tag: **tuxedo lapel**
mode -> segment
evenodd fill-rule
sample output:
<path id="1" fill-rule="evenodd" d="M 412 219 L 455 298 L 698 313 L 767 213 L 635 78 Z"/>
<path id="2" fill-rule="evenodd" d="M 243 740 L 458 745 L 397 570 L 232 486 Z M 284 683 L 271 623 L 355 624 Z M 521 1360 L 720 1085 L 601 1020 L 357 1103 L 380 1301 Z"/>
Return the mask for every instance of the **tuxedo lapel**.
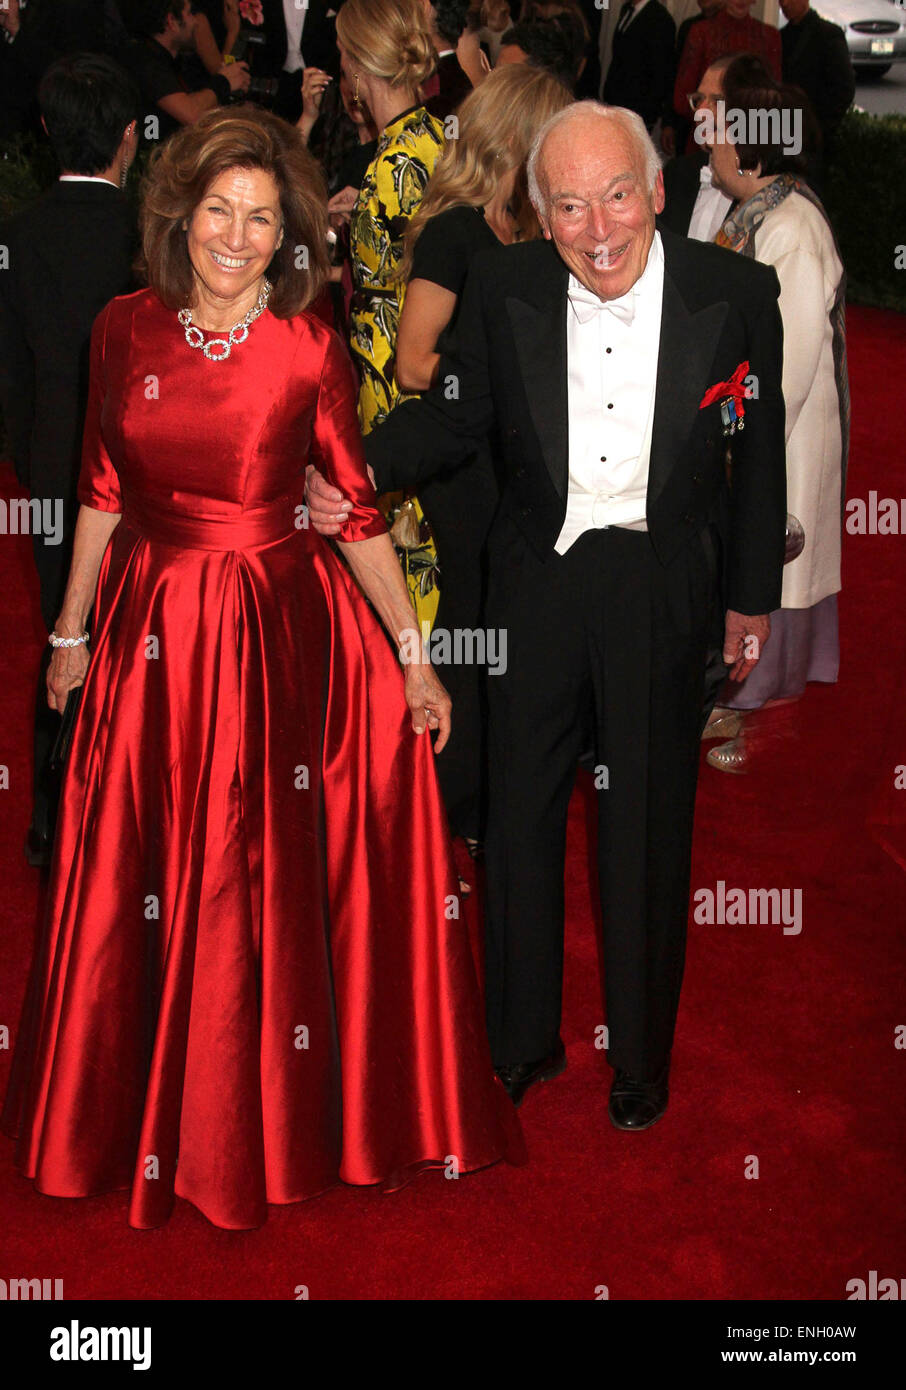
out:
<path id="1" fill-rule="evenodd" d="M 566 495 L 568 479 L 568 401 L 566 323 L 568 271 L 552 249 L 550 269 L 530 290 L 506 298 L 506 307 L 514 337 L 518 362 L 530 414 L 553 485 L 561 497 Z"/>
<path id="2" fill-rule="evenodd" d="M 671 268 L 670 259 L 665 257 L 665 268 L 655 405 L 650 456 L 647 500 L 649 508 L 662 491 L 672 469 L 682 452 L 696 420 L 701 400 L 707 389 L 716 346 L 729 309 L 727 301 L 718 301 L 697 312 L 690 312 Z"/>

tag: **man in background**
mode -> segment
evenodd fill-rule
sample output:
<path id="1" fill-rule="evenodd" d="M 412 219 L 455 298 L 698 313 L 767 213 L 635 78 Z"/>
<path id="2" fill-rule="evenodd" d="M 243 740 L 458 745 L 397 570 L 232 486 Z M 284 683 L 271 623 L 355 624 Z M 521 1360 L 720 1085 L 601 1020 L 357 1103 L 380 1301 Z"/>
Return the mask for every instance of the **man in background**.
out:
<path id="1" fill-rule="evenodd" d="M 195 19 L 190 0 L 123 0 L 123 10 L 136 41 L 124 52 L 124 60 L 136 79 L 143 101 L 143 132 L 147 138 L 164 140 L 182 126 L 194 124 L 204 113 L 220 104 L 227 105 L 235 92 L 245 93 L 249 84 L 248 66 L 244 63 L 224 64 L 217 74 L 204 74 L 202 86 L 193 91 L 180 66 L 179 56 L 195 52 L 194 31 Z M 149 134 L 154 128 L 148 121 L 149 115 L 157 118 L 156 134 Z"/>
<path id="2" fill-rule="evenodd" d="M 109 46 L 109 24 L 104 0 L 0 0 L 0 139 L 37 126 L 38 116 L 36 103 L 38 84 L 47 67 L 57 58 L 76 51 L 104 52 Z"/>
<path id="3" fill-rule="evenodd" d="M 674 81 L 674 53 L 676 34 L 674 22 L 667 10 L 658 0 L 625 0 L 613 38 L 611 63 L 604 82 L 603 97 L 607 103 L 632 110 L 641 116 L 649 133 L 660 117 Z"/>
<path id="4" fill-rule="evenodd" d="M 339 58 L 336 42 L 335 13 L 341 8 L 342 0 L 306 0 L 305 5 L 297 5 L 295 0 L 261 0 L 264 20 L 260 63 L 257 54 L 252 63 L 255 76 L 278 78 L 278 85 L 274 105 L 275 112 L 295 124 L 302 112 L 302 76 L 305 67 L 316 67 L 339 78 Z"/>
<path id="5" fill-rule="evenodd" d="M 810 8 L 809 0 L 780 0 L 780 7 L 788 22 L 781 32 L 783 80 L 801 88 L 810 100 L 821 130 L 822 152 L 814 172 L 819 175 L 832 165 L 839 126 L 855 95 L 855 78 L 844 33 L 839 26 L 823 18 Z"/>
<path id="6" fill-rule="evenodd" d="M 60 59 L 48 69 L 38 90 L 42 119 L 62 170 L 58 181 L 34 204 L 18 213 L 0 231 L 0 242 L 9 249 L 8 267 L 0 277 L 0 404 L 18 478 L 41 508 L 41 534 L 32 534 L 42 615 L 49 634 L 59 613 L 68 574 L 77 507 L 76 492 L 88 381 L 88 348 L 92 322 L 109 299 L 130 289 L 134 236 L 130 211 L 121 187 L 138 143 L 139 94 L 129 76 L 110 57 L 85 53 Z M 61 720 L 47 705 L 44 676 L 51 650 L 46 646 L 39 673 L 34 744 L 34 807 L 26 847 L 29 863 L 48 863 L 56 808 L 56 790 L 47 763 Z"/>

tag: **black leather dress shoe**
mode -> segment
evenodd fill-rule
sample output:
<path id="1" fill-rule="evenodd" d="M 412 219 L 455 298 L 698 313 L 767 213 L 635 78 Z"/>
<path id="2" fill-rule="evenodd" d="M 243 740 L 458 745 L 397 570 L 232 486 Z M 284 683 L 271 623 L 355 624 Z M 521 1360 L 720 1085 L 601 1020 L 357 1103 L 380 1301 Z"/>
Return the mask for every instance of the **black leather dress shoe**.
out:
<path id="1" fill-rule="evenodd" d="M 516 1107 L 520 1105 L 529 1087 L 535 1084 L 555 1077 L 563 1072 L 566 1066 L 566 1057 L 564 1044 L 558 1039 L 557 1045 L 553 1051 L 545 1057 L 529 1063 L 518 1063 L 501 1066 L 495 1069 L 503 1085 Z"/>
<path id="2" fill-rule="evenodd" d="M 654 1082 L 641 1082 L 626 1072 L 617 1069 L 611 1090 L 608 1110 L 612 1123 L 620 1130 L 643 1130 L 653 1125 L 663 1114 L 667 1107 L 669 1096 L 668 1083 L 669 1063 Z"/>

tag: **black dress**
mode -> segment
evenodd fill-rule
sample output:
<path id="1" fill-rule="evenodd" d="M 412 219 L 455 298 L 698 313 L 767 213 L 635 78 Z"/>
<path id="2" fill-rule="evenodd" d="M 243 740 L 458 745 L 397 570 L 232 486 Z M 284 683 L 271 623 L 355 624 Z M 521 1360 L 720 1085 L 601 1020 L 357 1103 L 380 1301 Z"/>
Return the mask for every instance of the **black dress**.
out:
<path id="1" fill-rule="evenodd" d="M 485 446 L 455 471 L 418 486 L 418 496 L 436 543 L 440 570 L 440 595 L 433 633 L 450 632 L 452 652 L 456 656 L 456 630 L 475 630 L 482 624 L 486 577 L 484 546 L 497 503 L 498 494 L 490 444 Z M 485 736 L 484 693 L 485 666 L 443 661 L 443 647 L 435 640 L 431 654 L 453 702 L 453 731 L 447 746 L 437 758 L 438 774 L 452 833 L 480 840 L 483 836 L 485 789 Z M 424 227 L 415 246 L 410 279 L 423 279 L 441 286 L 460 297 L 472 258 L 482 249 L 499 245 L 480 208 L 457 206 L 436 215 Z M 445 335 L 455 327 L 459 304 L 437 345 L 441 351 Z"/>

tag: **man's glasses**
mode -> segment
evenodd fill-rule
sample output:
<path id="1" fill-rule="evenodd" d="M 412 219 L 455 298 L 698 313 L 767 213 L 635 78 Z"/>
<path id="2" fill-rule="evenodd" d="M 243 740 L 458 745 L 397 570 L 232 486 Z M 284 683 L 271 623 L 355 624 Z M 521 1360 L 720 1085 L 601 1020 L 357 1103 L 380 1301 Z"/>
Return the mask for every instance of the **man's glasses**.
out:
<path id="1" fill-rule="evenodd" d="M 690 107 L 693 113 L 705 105 L 716 105 L 720 98 L 717 94 L 705 93 L 698 91 L 689 94 L 687 99 Z"/>

